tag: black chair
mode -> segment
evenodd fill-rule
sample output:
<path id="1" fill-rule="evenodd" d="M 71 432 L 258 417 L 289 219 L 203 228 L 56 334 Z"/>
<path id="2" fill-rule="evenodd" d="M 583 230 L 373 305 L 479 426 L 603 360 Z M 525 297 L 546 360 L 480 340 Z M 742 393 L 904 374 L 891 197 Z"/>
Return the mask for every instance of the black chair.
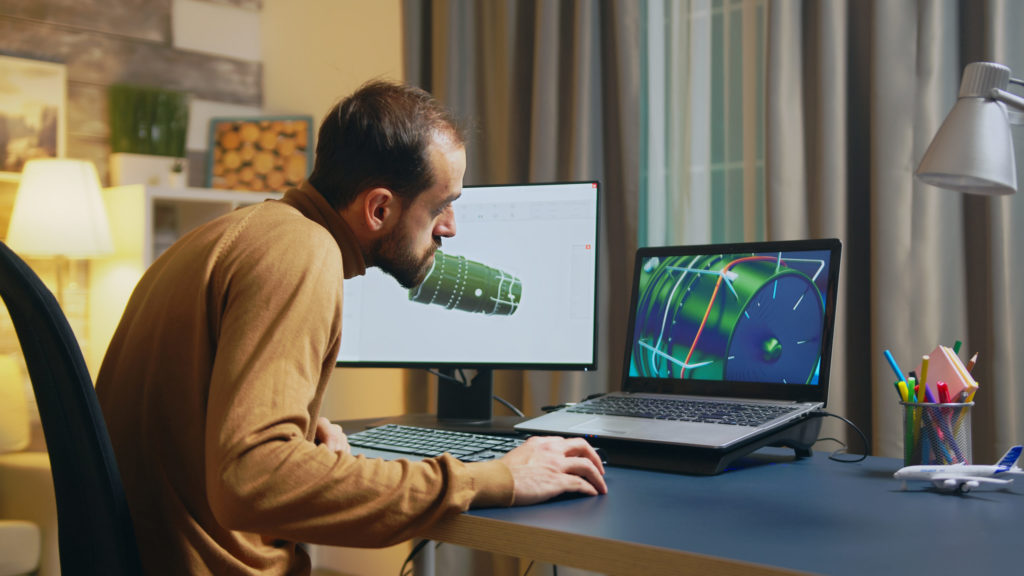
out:
<path id="1" fill-rule="evenodd" d="M 6 305 L 22 348 L 37 402 L 50 460 L 57 507 L 59 552 L 62 574 L 69 576 L 82 574 L 117 575 L 142 574 L 134 530 L 113 449 L 89 373 L 74 335 L 56 299 L 34 272 L 5 244 L 0 243 L 0 295 Z"/>

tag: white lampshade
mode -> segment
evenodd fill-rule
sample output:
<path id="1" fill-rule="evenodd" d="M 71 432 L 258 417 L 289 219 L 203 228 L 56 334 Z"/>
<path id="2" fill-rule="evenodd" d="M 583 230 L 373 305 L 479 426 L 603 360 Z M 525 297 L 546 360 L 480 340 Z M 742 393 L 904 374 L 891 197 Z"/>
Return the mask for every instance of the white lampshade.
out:
<path id="1" fill-rule="evenodd" d="M 70 258 L 88 258 L 112 252 L 113 248 L 98 176 L 94 164 L 84 160 L 58 159 L 34 159 L 25 163 L 13 209 L 6 242 L 12 250 L 24 256 L 62 256 Z"/>
<path id="2" fill-rule="evenodd" d="M 977 62 L 968 65 L 964 70 L 958 100 L 940 128 L 923 157 L 916 173 L 918 179 L 933 186 L 965 192 L 992 195 L 1013 194 L 1017 187 L 1016 167 L 1008 112 L 1005 104 L 994 98 L 994 94 L 1007 88 L 1010 72 L 1007 67 L 995 63 Z"/>

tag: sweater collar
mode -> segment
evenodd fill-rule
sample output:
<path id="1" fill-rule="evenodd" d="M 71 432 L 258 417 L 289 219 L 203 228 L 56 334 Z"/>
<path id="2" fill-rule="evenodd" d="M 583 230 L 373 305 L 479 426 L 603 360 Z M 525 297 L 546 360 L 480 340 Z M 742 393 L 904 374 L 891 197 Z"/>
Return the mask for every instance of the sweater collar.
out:
<path id="1" fill-rule="evenodd" d="M 300 187 L 289 189 L 285 194 L 281 201 L 297 209 L 309 219 L 321 225 L 332 234 L 342 253 L 344 275 L 346 279 L 365 274 L 366 268 L 364 259 L 355 236 L 348 224 L 342 219 L 340 215 L 318 191 L 308 181 L 302 183 Z"/>

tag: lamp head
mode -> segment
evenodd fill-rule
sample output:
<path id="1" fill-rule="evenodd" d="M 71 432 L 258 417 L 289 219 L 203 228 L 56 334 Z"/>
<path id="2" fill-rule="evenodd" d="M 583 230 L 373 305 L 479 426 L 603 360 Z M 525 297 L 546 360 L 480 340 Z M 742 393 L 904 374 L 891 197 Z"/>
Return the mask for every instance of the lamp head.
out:
<path id="1" fill-rule="evenodd" d="M 113 252 L 113 246 L 97 173 L 93 163 L 85 160 L 57 159 L 34 159 L 26 162 L 21 177 L 11 217 L 6 243 L 16 252 L 24 256 L 63 256 L 71 258 L 87 258 Z"/>
<path id="2" fill-rule="evenodd" d="M 916 172 L 917 179 L 934 186 L 963 192 L 990 195 L 1002 195 L 1015 193 L 1017 186 L 1016 169 L 1008 110 L 1000 94 L 1004 94 L 1010 79 L 1010 69 L 997 63 L 975 62 L 965 67 L 957 101 L 927 149 Z"/>

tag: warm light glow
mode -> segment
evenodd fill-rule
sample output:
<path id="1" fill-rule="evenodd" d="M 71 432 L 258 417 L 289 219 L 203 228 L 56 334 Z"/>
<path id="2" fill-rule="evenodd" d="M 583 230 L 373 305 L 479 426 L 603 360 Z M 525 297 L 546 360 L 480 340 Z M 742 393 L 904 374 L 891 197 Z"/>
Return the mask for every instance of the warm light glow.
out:
<path id="1" fill-rule="evenodd" d="M 111 253 L 113 249 L 107 216 L 101 195 L 99 178 L 92 162 L 81 160 L 59 159 L 35 159 L 27 162 L 22 173 L 12 213 L 7 242 L 11 249 L 23 256 L 61 256 L 71 258 L 86 258 Z"/>

